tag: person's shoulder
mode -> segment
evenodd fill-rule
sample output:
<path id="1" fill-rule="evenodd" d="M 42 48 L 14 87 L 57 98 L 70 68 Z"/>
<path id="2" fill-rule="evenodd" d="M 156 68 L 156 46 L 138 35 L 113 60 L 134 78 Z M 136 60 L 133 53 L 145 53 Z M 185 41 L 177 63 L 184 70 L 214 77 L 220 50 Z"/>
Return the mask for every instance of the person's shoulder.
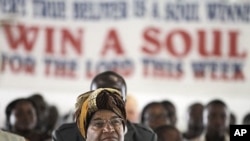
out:
<path id="1" fill-rule="evenodd" d="M 201 135 L 192 139 L 186 140 L 189 141 L 205 141 L 205 134 L 203 132 Z"/>
<path id="2" fill-rule="evenodd" d="M 153 131 L 153 130 L 143 125 L 136 123 L 127 122 L 127 125 L 128 131 L 125 136 L 125 140 L 130 141 L 135 141 L 139 140 L 148 141 L 155 141 L 157 140 L 157 136 Z"/>
<path id="3" fill-rule="evenodd" d="M 152 129 L 149 128 L 141 124 L 135 123 L 130 123 L 131 125 L 132 126 L 137 130 L 140 132 L 144 132 L 150 134 L 155 134 Z"/>
<path id="4" fill-rule="evenodd" d="M 82 138 L 80 133 L 77 127 L 77 124 L 75 123 L 66 123 L 62 125 L 55 130 L 53 131 L 52 136 L 53 140 L 56 141 L 67 141 L 71 140 L 78 141 L 84 141 L 84 139 Z"/>
<path id="5" fill-rule="evenodd" d="M 77 134 L 78 133 L 78 129 L 76 123 L 72 122 L 74 123 L 65 123 L 60 126 L 55 130 L 53 131 L 52 135 L 55 136 L 68 136 L 73 134 Z"/>
<path id="6" fill-rule="evenodd" d="M 26 141 L 24 137 L 18 135 L 8 132 L 0 130 L 0 140 L 7 141 Z"/>
<path id="7" fill-rule="evenodd" d="M 66 123 L 64 124 L 63 124 L 56 129 L 56 131 L 63 131 L 72 130 L 76 129 L 77 126 L 76 123 Z"/>

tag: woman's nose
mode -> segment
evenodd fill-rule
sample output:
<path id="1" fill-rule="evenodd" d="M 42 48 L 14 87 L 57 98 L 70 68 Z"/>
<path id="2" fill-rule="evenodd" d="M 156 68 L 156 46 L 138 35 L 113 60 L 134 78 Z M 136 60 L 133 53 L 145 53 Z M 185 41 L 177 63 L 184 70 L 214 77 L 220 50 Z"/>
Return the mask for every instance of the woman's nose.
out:
<path id="1" fill-rule="evenodd" d="M 114 131 L 114 127 L 108 122 L 107 121 L 103 129 L 103 133 L 108 132 L 113 132 Z"/>

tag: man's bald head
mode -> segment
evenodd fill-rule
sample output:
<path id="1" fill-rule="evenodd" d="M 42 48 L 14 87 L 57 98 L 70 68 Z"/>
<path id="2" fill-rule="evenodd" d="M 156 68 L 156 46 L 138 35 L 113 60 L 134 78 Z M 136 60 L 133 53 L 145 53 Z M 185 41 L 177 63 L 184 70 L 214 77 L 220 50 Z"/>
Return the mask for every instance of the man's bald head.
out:
<path id="1" fill-rule="evenodd" d="M 93 90 L 97 89 L 98 88 L 111 88 L 119 90 L 121 93 L 124 101 L 126 101 L 126 97 L 127 89 L 126 83 L 123 77 L 117 73 L 112 71 L 107 71 L 100 73 L 96 75 L 93 79 L 91 83 L 90 89 Z"/>

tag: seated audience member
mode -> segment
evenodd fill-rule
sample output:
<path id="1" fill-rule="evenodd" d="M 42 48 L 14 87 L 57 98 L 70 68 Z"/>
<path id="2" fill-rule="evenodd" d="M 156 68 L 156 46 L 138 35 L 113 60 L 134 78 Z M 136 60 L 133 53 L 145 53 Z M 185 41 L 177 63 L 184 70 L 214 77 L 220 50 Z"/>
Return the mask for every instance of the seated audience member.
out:
<path id="1" fill-rule="evenodd" d="M 232 111 L 230 114 L 230 123 L 229 121 L 230 125 L 237 125 L 236 124 L 237 120 L 235 115 Z M 227 130 L 228 130 L 228 134 L 230 134 L 230 126 L 229 126 Z"/>
<path id="2" fill-rule="evenodd" d="M 123 77 L 118 74 L 118 73 L 111 71 L 106 71 L 101 73 L 100 73 L 95 76 L 92 81 L 90 86 L 90 90 L 94 90 L 100 88 L 111 88 L 119 90 L 121 93 L 124 101 L 126 101 L 127 97 L 127 85 Z"/>
<path id="3" fill-rule="evenodd" d="M 24 137 L 18 135 L 8 132 L 4 131 L 0 129 L 0 141 L 26 141 Z"/>
<path id="4" fill-rule="evenodd" d="M 179 130 L 175 127 L 171 125 L 164 125 L 162 126 L 161 126 L 155 129 L 155 133 L 157 134 L 158 141 L 182 141 L 182 136 Z"/>
<path id="5" fill-rule="evenodd" d="M 49 134 L 50 135 L 51 135 L 53 130 L 55 129 L 57 124 L 58 124 L 59 114 L 59 112 L 56 106 L 54 105 L 50 105 L 48 111 L 49 112 L 46 122 L 47 120 L 46 124 L 46 128 L 45 133 Z"/>
<path id="6" fill-rule="evenodd" d="M 216 99 L 211 101 L 205 106 L 204 111 L 204 132 L 198 137 L 194 139 L 191 140 L 194 141 L 228 141 L 230 140 L 229 137 L 227 130 L 227 129 L 229 125 L 230 112 L 227 106 L 223 101 Z"/>
<path id="7" fill-rule="evenodd" d="M 201 135 L 203 131 L 204 127 L 203 120 L 203 112 L 204 106 L 200 103 L 194 103 L 190 105 L 188 109 L 188 113 L 187 128 L 186 132 L 183 133 L 183 138 L 188 140 L 193 139 Z"/>
<path id="8" fill-rule="evenodd" d="M 100 88 L 93 91 L 87 92 L 81 95 L 77 98 L 76 107 L 75 117 L 76 117 L 77 126 L 83 138 L 87 141 L 99 141 L 104 140 L 111 141 L 124 141 L 124 136 L 126 125 L 126 117 L 125 104 L 121 96 L 120 92 L 114 89 L 108 88 Z"/>
<path id="9" fill-rule="evenodd" d="M 170 120 L 170 125 L 175 126 L 176 126 L 177 122 L 177 118 L 176 109 L 175 105 L 170 101 L 169 100 L 166 100 L 162 101 L 162 103 L 165 108 L 168 112 L 168 117 Z"/>
<path id="10" fill-rule="evenodd" d="M 230 114 L 230 125 L 235 125 L 237 122 L 237 120 L 235 115 L 232 111 Z"/>
<path id="11" fill-rule="evenodd" d="M 126 83 L 122 76 L 112 71 L 106 71 L 96 75 L 93 79 L 91 83 L 90 90 L 95 90 L 99 88 L 112 88 L 117 90 L 120 91 L 122 97 L 124 101 L 126 101 L 127 89 Z M 125 141 L 156 141 L 156 134 L 147 128 L 139 124 L 135 124 L 128 121 L 126 121 L 127 132 L 125 134 Z M 53 140 L 56 141 L 84 141 L 76 125 L 76 123 L 67 123 L 69 124 L 64 124 L 54 131 L 53 136 Z"/>
<path id="12" fill-rule="evenodd" d="M 143 108 L 141 115 L 141 123 L 149 127 L 154 130 L 158 127 L 164 125 L 169 125 L 170 123 L 170 121 L 168 117 L 168 112 L 161 103 L 157 102 L 152 102 L 148 104 Z"/>
<path id="13" fill-rule="evenodd" d="M 38 123 L 36 127 L 36 130 L 39 132 L 52 135 L 51 134 L 55 127 L 57 123 L 57 121 L 59 117 L 59 113 L 57 107 L 50 105 L 47 103 L 42 95 L 38 93 L 36 93 L 32 95 L 28 98 L 34 102 L 37 108 L 38 119 Z"/>
<path id="14" fill-rule="evenodd" d="M 35 104 L 37 111 L 37 123 L 36 127 L 35 127 L 38 132 L 44 132 L 46 129 L 46 119 L 48 115 L 48 106 L 47 102 L 46 102 L 41 94 L 37 93 L 34 94 L 29 97 L 28 98 Z"/>
<path id="15" fill-rule="evenodd" d="M 35 127 L 37 123 L 37 113 L 35 104 L 29 99 L 21 98 L 13 101 L 7 106 L 6 111 L 6 116 L 7 130 L 13 133 L 20 135 L 24 137 L 30 141 L 42 141 L 50 139 L 50 136 L 46 134 L 41 134 L 35 131 Z"/>
<path id="16" fill-rule="evenodd" d="M 243 117 L 243 119 L 242 124 L 245 125 L 250 125 L 250 113 L 249 113 L 247 114 Z"/>
<path id="17" fill-rule="evenodd" d="M 127 116 L 127 118 L 130 122 L 134 123 L 138 123 L 139 113 L 138 107 L 138 103 L 135 97 L 131 95 L 127 95 L 125 107 Z"/>

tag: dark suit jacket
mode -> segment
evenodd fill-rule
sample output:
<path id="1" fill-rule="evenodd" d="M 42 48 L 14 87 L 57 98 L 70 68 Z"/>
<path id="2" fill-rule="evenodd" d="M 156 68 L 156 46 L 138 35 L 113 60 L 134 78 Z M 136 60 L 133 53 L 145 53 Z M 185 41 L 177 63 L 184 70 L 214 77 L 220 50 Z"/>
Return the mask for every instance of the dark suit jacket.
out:
<path id="1" fill-rule="evenodd" d="M 131 122 L 127 121 L 127 132 L 125 135 L 125 141 L 157 141 L 157 137 L 155 133 L 151 130 L 139 124 L 129 123 Z M 78 129 L 76 123 L 70 123 L 68 124 L 64 124 L 57 129 L 53 132 L 52 137 L 53 141 L 86 141 L 82 138 L 81 134 Z"/>
<path id="2" fill-rule="evenodd" d="M 157 141 L 157 135 L 150 129 L 140 124 L 130 123 L 132 122 L 127 121 L 127 134 L 126 132 L 124 141 Z"/>
<path id="3" fill-rule="evenodd" d="M 55 141 L 84 141 L 83 137 L 81 135 L 80 131 L 79 131 L 77 126 L 76 123 L 67 123 L 62 125 L 52 133 L 52 140 Z"/>

